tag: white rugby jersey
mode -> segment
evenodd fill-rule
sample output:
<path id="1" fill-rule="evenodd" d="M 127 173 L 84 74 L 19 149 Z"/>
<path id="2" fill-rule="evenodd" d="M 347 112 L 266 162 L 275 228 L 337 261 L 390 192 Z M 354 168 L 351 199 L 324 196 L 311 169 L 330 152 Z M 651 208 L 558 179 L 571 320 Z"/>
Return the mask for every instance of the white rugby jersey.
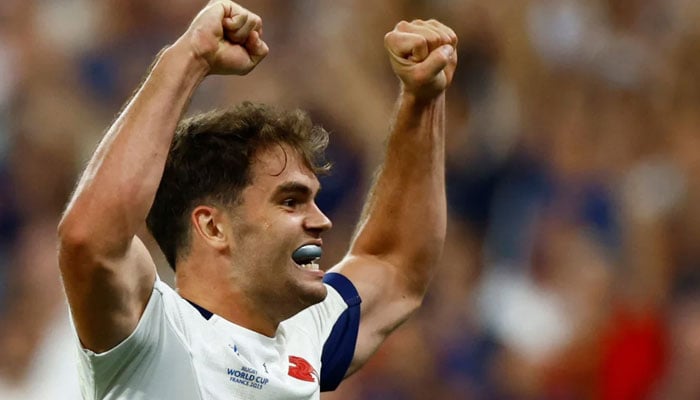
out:
<path id="1" fill-rule="evenodd" d="M 281 323 L 275 337 L 270 338 L 232 323 L 182 298 L 166 284 L 157 280 L 143 315 L 134 332 L 125 340 L 110 350 L 99 354 L 80 348 L 79 371 L 83 398 L 87 400 L 107 399 L 112 400 L 189 400 L 320 399 L 320 391 L 332 390 L 337 387 L 344 376 L 354 353 L 360 314 L 360 298 L 352 283 L 339 273 L 327 273 L 324 279 L 329 291 L 326 299 Z"/>

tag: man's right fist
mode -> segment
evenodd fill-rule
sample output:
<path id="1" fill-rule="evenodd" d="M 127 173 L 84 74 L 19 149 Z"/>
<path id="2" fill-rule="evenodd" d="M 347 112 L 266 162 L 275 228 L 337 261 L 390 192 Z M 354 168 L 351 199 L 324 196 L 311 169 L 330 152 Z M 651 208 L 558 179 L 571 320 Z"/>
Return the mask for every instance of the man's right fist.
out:
<path id="1" fill-rule="evenodd" d="M 177 45 L 188 46 L 194 56 L 207 64 L 209 74 L 231 74 L 244 75 L 251 71 L 268 53 L 268 46 L 262 39 L 262 21 L 260 17 L 237 4 L 228 0 L 212 1 L 196 16 L 188 29 L 178 40 Z"/>
<path id="2" fill-rule="evenodd" d="M 431 99 L 436 97 L 440 94 L 450 85 L 457 63 L 457 55 L 456 51 L 457 37 L 453 30 L 436 20 L 415 20 L 411 22 L 401 21 L 395 26 L 394 30 L 386 34 L 384 40 L 394 72 L 400 79 L 404 86 L 404 90 L 422 99 Z"/>

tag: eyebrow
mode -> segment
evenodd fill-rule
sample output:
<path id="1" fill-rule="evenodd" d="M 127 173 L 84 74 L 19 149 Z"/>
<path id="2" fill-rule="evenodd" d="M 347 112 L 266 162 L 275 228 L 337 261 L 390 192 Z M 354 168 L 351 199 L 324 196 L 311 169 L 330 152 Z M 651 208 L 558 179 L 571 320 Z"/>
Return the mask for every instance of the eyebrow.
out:
<path id="1" fill-rule="evenodd" d="M 311 188 L 304 184 L 298 182 L 290 181 L 291 182 L 286 182 L 278 186 L 275 191 L 275 195 L 278 195 L 282 193 L 297 193 L 306 195 L 310 196 L 313 192 Z M 317 194 L 321 189 L 320 185 Z"/>

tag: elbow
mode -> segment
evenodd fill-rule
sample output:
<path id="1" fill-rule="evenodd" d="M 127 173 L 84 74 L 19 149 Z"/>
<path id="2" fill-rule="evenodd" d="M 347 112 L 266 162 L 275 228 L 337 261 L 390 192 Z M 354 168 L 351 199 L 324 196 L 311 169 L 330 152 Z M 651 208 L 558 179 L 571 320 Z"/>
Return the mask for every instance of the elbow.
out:
<path id="1" fill-rule="evenodd" d="M 112 212 L 108 213 L 91 211 L 91 208 L 79 208 L 74 206 L 69 208 L 62 217 L 57 227 L 58 241 L 61 249 L 69 249 L 76 250 L 81 253 L 90 252 L 103 255 L 118 254 L 126 249 L 136 233 L 135 224 L 120 213 Z M 108 210 L 113 210 L 117 207 L 112 204 L 101 207 Z"/>
<path id="2" fill-rule="evenodd" d="M 60 249 L 67 247 L 72 248 L 84 247 L 89 241 L 90 236 L 84 224 L 81 224 L 71 213 L 67 212 L 61 219 L 57 227 L 57 233 Z"/>
<path id="3" fill-rule="evenodd" d="M 86 222 L 63 217 L 57 228 L 58 238 L 57 242 L 58 264 L 59 270 L 64 279 L 82 282 L 87 282 L 98 274 L 114 274 L 111 266 L 115 265 L 111 262 L 119 255 L 120 247 L 104 240 L 102 235 Z"/>
<path id="4" fill-rule="evenodd" d="M 124 241 L 106 240 L 105 238 L 110 236 L 105 232 L 99 230 L 101 229 L 86 218 L 66 213 L 57 226 L 59 264 L 63 269 L 64 265 L 64 260 L 71 260 L 70 264 L 93 264 L 110 256 L 121 250 L 125 245 Z"/>
<path id="5" fill-rule="evenodd" d="M 65 214 L 59 223 L 57 229 L 58 242 L 59 264 L 62 270 L 66 264 L 62 261 L 67 258 L 73 260 L 78 259 L 85 259 L 91 254 L 94 240 L 94 235 L 89 230 L 85 223 L 81 223 L 70 215 Z"/>

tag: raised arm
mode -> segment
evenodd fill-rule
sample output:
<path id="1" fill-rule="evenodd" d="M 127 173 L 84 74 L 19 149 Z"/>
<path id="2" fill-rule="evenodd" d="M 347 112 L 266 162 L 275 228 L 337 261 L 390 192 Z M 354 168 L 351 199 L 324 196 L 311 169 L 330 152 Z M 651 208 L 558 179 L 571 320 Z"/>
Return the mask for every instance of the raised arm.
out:
<path id="1" fill-rule="evenodd" d="M 144 82 L 105 135 L 85 170 L 59 225 L 59 262 L 69 303 L 79 337 L 86 348 L 99 352 L 109 349 L 124 339 L 135 329 L 151 293 L 155 279 L 155 267 L 150 255 L 136 234 L 144 222 L 157 191 L 175 128 L 195 89 L 207 74 L 247 74 L 268 52 L 267 46 L 261 39 L 262 24 L 259 17 L 230 1 L 218 1 L 209 3 L 196 17 L 187 31 L 171 46 L 161 52 Z"/>
<path id="2" fill-rule="evenodd" d="M 445 90 L 450 84 L 457 62 L 455 47 L 458 39 L 451 29 L 436 21 L 400 22 L 384 39 L 394 72 L 401 79 L 401 91 L 383 165 L 373 185 L 356 234 L 348 254 L 335 269 L 350 279 L 358 290 L 362 300 L 360 325 L 355 354 L 348 374 L 352 373 L 368 359 L 388 335 L 402 323 L 420 305 L 442 251 L 446 228 L 446 205 L 444 181 L 444 138 Z"/>

